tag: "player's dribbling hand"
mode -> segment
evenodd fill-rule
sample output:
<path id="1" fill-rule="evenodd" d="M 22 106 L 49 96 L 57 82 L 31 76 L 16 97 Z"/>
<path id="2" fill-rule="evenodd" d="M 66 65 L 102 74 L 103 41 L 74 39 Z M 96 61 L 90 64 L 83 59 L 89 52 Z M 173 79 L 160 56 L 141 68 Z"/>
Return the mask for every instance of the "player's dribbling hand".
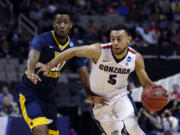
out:
<path id="1" fill-rule="evenodd" d="M 90 104 L 95 104 L 108 105 L 108 101 L 109 103 L 108 99 L 104 98 L 105 97 L 95 96 L 88 96 L 88 100 Z"/>
<path id="2" fill-rule="evenodd" d="M 38 81 L 42 81 L 38 75 L 34 73 L 28 73 L 27 76 L 28 79 L 32 81 L 30 82 L 34 82 L 32 83 L 36 85 Z"/>
<path id="3" fill-rule="evenodd" d="M 36 68 L 39 68 L 37 72 L 35 73 L 40 74 L 38 73 L 43 72 L 43 76 L 44 75 L 48 74 L 49 69 L 48 69 L 47 65 L 43 64 L 39 62 L 36 64 Z"/>

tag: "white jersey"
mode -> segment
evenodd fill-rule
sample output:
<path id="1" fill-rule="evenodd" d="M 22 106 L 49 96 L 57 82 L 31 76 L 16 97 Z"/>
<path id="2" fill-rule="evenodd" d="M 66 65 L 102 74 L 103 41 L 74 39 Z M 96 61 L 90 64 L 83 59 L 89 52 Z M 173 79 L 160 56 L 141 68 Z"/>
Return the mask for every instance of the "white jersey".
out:
<path id="1" fill-rule="evenodd" d="M 102 97 L 108 98 L 108 100 L 111 103 L 108 102 L 108 105 L 94 104 L 93 108 L 92 109 L 92 113 L 93 117 L 97 120 L 104 131 L 108 135 L 120 135 L 123 128 L 125 124 L 125 126 L 127 130 L 130 135 L 145 135 L 143 131 L 141 130 L 139 126 L 136 118 L 135 115 L 137 115 L 136 108 L 132 98 L 130 94 L 127 89 L 127 80 L 130 73 L 135 70 L 136 51 L 129 47 L 126 56 L 120 60 L 117 60 L 113 55 L 111 48 L 111 43 L 107 43 L 109 44 L 102 44 L 102 52 L 100 57 L 96 64 L 94 62 L 92 65 L 92 70 L 90 76 L 90 85 L 92 92 Z"/>
<path id="2" fill-rule="evenodd" d="M 111 48 L 111 43 L 106 43 L 108 44 L 101 44 L 102 50 L 101 56 L 97 62 L 98 63 L 92 63 L 92 68 L 90 76 L 90 85 L 92 92 L 100 96 L 110 99 L 112 99 L 118 96 L 119 95 L 124 95 L 128 94 L 127 85 L 127 80 L 130 73 L 135 70 L 136 51 L 129 47 L 128 50 L 127 55 L 123 58 L 119 60 L 116 59 L 113 54 Z"/>

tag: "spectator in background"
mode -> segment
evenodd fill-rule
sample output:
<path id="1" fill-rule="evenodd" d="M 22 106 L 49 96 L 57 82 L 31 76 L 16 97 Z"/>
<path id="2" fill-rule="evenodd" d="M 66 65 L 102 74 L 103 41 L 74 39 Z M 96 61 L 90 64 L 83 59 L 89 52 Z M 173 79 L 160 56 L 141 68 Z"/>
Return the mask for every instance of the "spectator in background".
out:
<path id="1" fill-rule="evenodd" d="M 19 60 L 21 60 L 25 58 L 27 58 L 28 54 L 28 49 L 30 40 L 28 36 L 24 34 L 24 35 L 21 36 L 21 40 L 18 41 L 19 48 L 18 46 L 19 50 L 18 48 L 19 52 L 20 53 L 16 56 L 19 56 Z"/>
<path id="2" fill-rule="evenodd" d="M 7 27 L 3 26 L 0 26 L 0 57 L 6 57 L 9 53 L 9 48 L 7 36 L 8 32 Z"/>
<path id="3" fill-rule="evenodd" d="M 171 3 L 171 7 L 173 11 L 174 15 L 174 19 L 177 21 L 180 21 L 180 1 L 178 0 L 173 0 Z"/>
<path id="4" fill-rule="evenodd" d="M 170 39 L 169 35 L 168 30 L 162 30 L 161 33 L 159 40 L 159 45 L 163 46 L 161 47 L 166 47 L 171 45 L 170 40 Z"/>
<path id="5" fill-rule="evenodd" d="M 164 8 L 163 13 L 168 19 L 168 20 L 173 21 L 173 12 L 170 6 L 170 4 L 168 7 Z"/>
<path id="6" fill-rule="evenodd" d="M 162 126 L 162 121 L 160 117 L 157 113 L 158 112 L 149 111 L 149 112 L 145 110 L 142 111 L 142 112 L 145 116 L 146 118 L 147 116 L 147 124 L 148 122 L 147 127 L 147 131 L 148 133 L 146 134 L 151 135 L 157 135 L 160 130 L 161 132 Z"/>
<path id="7" fill-rule="evenodd" d="M 141 48 L 148 47 L 148 43 L 143 40 L 142 37 L 138 31 L 135 31 L 135 34 L 133 40 L 135 47 L 136 48 L 139 50 Z"/>
<path id="8" fill-rule="evenodd" d="M 80 32 L 80 29 L 78 27 L 75 27 L 72 29 L 72 37 L 73 37 L 72 39 L 73 39 L 73 41 L 77 42 L 78 40 L 82 40 L 82 33 Z M 82 44 L 84 44 L 82 43 Z M 82 41 L 83 42 L 83 41 Z"/>
<path id="9" fill-rule="evenodd" d="M 138 112 L 138 117 L 137 115 L 138 121 L 138 122 L 143 131 L 146 133 L 148 132 L 147 123 L 148 118 L 145 116 L 143 112 L 144 112 L 144 108 L 140 108 Z M 147 122 L 144 122 L 145 121 Z"/>
<path id="10" fill-rule="evenodd" d="M 71 10 L 73 6 L 70 2 L 69 0 L 61 0 L 60 4 L 59 4 L 58 8 L 61 9 L 61 8 L 64 9 L 71 11 Z M 71 2 L 72 2 L 72 1 L 71 0 Z"/>
<path id="11" fill-rule="evenodd" d="M 95 26 L 93 20 L 90 20 L 87 26 L 86 31 L 85 37 L 87 41 L 87 44 L 91 44 L 95 42 L 96 41 L 97 41 L 98 30 Z"/>
<path id="12" fill-rule="evenodd" d="M 148 31 L 148 28 L 146 27 L 143 29 L 145 30 L 139 31 L 141 36 L 142 36 L 143 40 L 147 42 L 148 44 L 153 45 L 157 45 L 158 41 L 158 37 L 156 35 L 155 31 Z"/>
<path id="13" fill-rule="evenodd" d="M 172 114 L 170 110 L 166 109 L 164 113 L 162 114 L 163 126 L 164 135 L 172 135 L 177 132 L 178 128 L 178 119 L 176 117 L 172 116 Z"/>
<path id="14" fill-rule="evenodd" d="M 172 55 L 173 51 L 172 50 L 173 45 L 172 47 L 170 40 L 170 35 L 168 31 L 168 30 L 165 29 L 161 31 L 159 41 L 159 47 L 161 48 L 158 49 L 160 54 L 167 55 Z"/>
<path id="15" fill-rule="evenodd" d="M 110 2 L 106 8 L 106 13 L 107 15 L 116 13 L 116 9 L 117 10 L 115 5 L 114 2 Z"/>
<path id="16" fill-rule="evenodd" d="M 0 104 L 4 103 L 3 102 L 3 100 L 5 96 L 9 96 L 10 100 L 10 102 L 13 102 L 13 98 L 12 94 L 10 94 L 7 86 L 5 84 L 2 88 L 0 95 Z"/>
<path id="17" fill-rule="evenodd" d="M 95 11 L 93 10 L 91 1 L 87 0 L 89 1 L 86 1 L 86 4 L 84 8 L 83 13 L 89 15 L 95 14 Z"/>
<path id="18" fill-rule="evenodd" d="M 180 96 L 179 85 L 178 84 L 174 84 L 173 86 L 173 90 L 171 94 L 171 100 L 180 100 Z"/>
<path id="19" fill-rule="evenodd" d="M 52 16 L 51 11 L 48 10 L 50 9 L 46 9 L 43 14 L 42 20 L 41 18 L 38 22 L 38 27 L 40 30 L 38 31 L 42 32 L 46 32 L 50 30 L 48 29 L 51 29 L 51 24 L 52 24 L 51 20 Z"/>
<path id="20" fill-rule="evenodd" d="M 170 38 L 172 45 L 174 45 L 175 49 L 176 47 L 176 52 L 179 47 L 180 49 L 180 30 L 173 29 L 172 32 L 172 34 Z"/>
<path id="21" fill-rule="evenodd" d="M 157 2 L 153 2 L 155 3 L 152 3 L 151 8 L 151 13 L 154 14 L 160 14 L 161 13 L 161 9 Z"/>
<path id="22" fill-rule="evenodd" d="M 43 18 L 43 11 L 42 7 L 38 4 L 36 4 L 36 6 L 30 11 L 29 15 L 30 19 L 31 19 L 36 23 Z"/>
<path id="23" fill-rule="evenodd" d="M 151 13 L 151 6 L 150 1 L 144 1 L 144 5 L 143 5 L 142 9 L 144 13 L 145 18 L 149 20 L 149 16 Z"/>
<path id="24" fill-rule="evenodd" d="M 170 4 L 170 1 L 168 0 L 158 0 L 159 6 L 164 12 L 164 9 L 168 8 Z"/>
<path id="25" fill-rule="evenodd" d="M 3 116 L 15 114 L 17 112 L 17 108 L 16 110 L 12 103 L 9 96 L 4 96 L 3 98 L 3 102 L 1 107 L 0 110 L 0 116 Z"/>
<path id="26" fill-rule="evenodd" d="M 77 0 L 77 4 L 76 2 L 77 5 L 75 6 L 82 8 L 84 8 L 86 5 L 86 0 Z"/>
<path id="27" fill-rule="evenodd" d="M 93 8 L 96 13 L 96 14 L 103 15 L 104 15 L 106 10 L 105 11 L 106 2 L 103 0 L 96 0 L 95 2 L 94 0 L 93 7 Z"/>
<path id="28" fill-rule="evenodd" d="M 108 34 L 109 29 L 108 31 L 108 26 L 105 24 L 103 24 L 99 30 L 99 35 L 104 35 L 108 37 L 109 33 Z"/>
<path id="29" fill-rule="evenodd" d="M 108 42 L 108 40 L 107 36 L 104 35 L 103 34 L 100 38 L 101 43 L 105 43 L 104 44 Z"/>
<path id="30" fill-rule="evenodd" d="M 14 26 L 12 26 L 12 27 L 9 31 L 7 35 L 7 39 L 9 48 L 7 49 L 9 49 L 9 53 L 14 57 L 18 57 L 17 56 L 19 57 L 21 55 L 19 51 L 20 51 L 20 46 L 19 41 L 22 40 L 21 34 L 19 34 L 18 29 Z"/>
<path id="31" fill-rule="evenodd" d="M 50 13 L 54 13 L 57 8 L 57 4 L 56 0 L 52 1 L 50 1 L 49 5 L 47 7 L 48 12 Z"/>
<path id="32" fill-rule="evenodd" d="M 171 109 L 172 115 L 178 119 L 178 132 L 180 132 L 180 102 L 178 100 L 174 100 L 173 105 L 173 107 Z"/>
<path id="33" fill-rule="evenodd" d="M 151 22 L 151 23 L 149 27 L 148 26 L 148 31 L 151 32 L 155 32 L 155 34 L 158 38 L 160 34 L 160 31 L 158 27 L 158 25 L 154 20 L 152 21 Z"/>
<path id="34" fill-rule="evenodd" d="M 30 10 L 31 11 L 34 7 L 35 6 L 34 3 L 30 0 L 23 0 L 20 4 L 20 12 L 29 17 Z"/>
<path id="35" fill-rule="evenodd" d="M 129 13 L 129 9 L 126 5 L 125 1 L 121 1 L 120 5 L 117 10 L 118 14 L 124 16 L 128 15 Z"/>

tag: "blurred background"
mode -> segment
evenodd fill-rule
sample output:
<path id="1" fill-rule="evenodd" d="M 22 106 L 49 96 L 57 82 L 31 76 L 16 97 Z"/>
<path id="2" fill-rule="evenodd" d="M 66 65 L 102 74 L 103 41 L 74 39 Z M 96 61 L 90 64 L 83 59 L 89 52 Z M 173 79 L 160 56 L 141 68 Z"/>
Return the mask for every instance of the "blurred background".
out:
<path id="1" fill-rule="evenodd" d="M 132 73 L 129 78 L 129 87 L 133 92 L 133 97 L 136 102 L 139 114 L 138 115 L 139 123 L 147 135 L 170 135 L 177 134 L 180 129 L 180 78 L 180 0 L 17 0 L 0 0 L 0 87 L 0 135 L 15 135 L 18 130 L 18 135 L 32 135 L 23 120 L 16 103 L 15 94 L 16 84 L 20 82 L 25 70 L 29 44 L 34 36 L 47 31 L 52 30 L 52 22 L 51 17 L 54 11 L 59 8 L 64 8 L 72 11 L 74 16 L 73 27 L 70 33 L 71 39 L 80 46 L 97 42 L 105 43 L 109 42 L 109 28 L 117 24 L 124 24 L 129 28 L 133 39 L 129 46 L 135 49 L 142 54 L 145 62 L 146 71 L 152 80 L 168 89 L 172 95 L 169 104 L 161 112 L 151 112 L 142 107 L 140 96 L 142 89 L 138 81 L 135 73 Z M 60 134 L 63 135 L 103 135 L 97 127 L 90 114 L 89 106 L 79 78 L 76 72 L 70 67 L 65 69 L 58 82 L 56 98 L 58 106 Z M 90 71 L 91 64 L 90 60 L 86 59 L 87 65 Z M 124 129 L 124 135 L 128 135 Z"/>

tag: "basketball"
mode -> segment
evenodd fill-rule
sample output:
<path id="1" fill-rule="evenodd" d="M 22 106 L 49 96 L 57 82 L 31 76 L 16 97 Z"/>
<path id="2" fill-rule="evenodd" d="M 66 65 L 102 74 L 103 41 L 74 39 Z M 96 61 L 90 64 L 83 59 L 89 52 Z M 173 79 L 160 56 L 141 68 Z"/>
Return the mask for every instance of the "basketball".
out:
<path id="1" fill-rule="evenodd" d="M 155 86 L 150 86 L 145 88 L 142 93 L 141 98 L 142 103 L 144 107 L 150 111 L 158 111 L 165 107 L 168 102 L 168 94 L 167 90 L 162 87 L 163 86 L 157 85 L 153 85 Z"/>

